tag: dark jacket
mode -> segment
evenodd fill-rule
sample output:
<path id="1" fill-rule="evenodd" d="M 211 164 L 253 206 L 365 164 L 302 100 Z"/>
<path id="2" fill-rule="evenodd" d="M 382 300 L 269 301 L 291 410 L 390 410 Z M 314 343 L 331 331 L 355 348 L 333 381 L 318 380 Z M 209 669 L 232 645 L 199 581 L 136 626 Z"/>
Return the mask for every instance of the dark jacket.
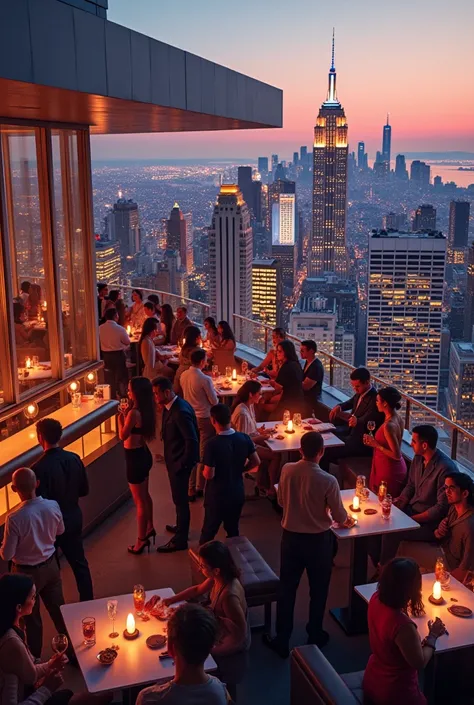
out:
<path id="1" fill-rule="evenodd" d="M 380 427 L 384 420 L 384 415 L 377 410 L 376 404 L 377 390 L 372 386 L 358 404 L 360 395 L 356 394 L 350 399 L 340 405 L 341 409 L 345 411 L 352 411 L 352 413 L 357 419 L 357 423 L 355 427 L 349 427 L 347 437 L 352 445 L 359 444 L 366 449 L 363 443 L 363 435 L 368 433 L 367 424 L 369 420 L 375 421 L 376 429 Z"/>
<path id="2" fill-rule="evenodd" d="M 174 345 L 182 345 L 182 341 L 185 336 L 185 331 L 189 326 L 193 325 L 190 319 L 187 316 L 182 320 L 175 319 L 172 328 L 170 336 L 170 343 Z"/>
<path id="3" fill-rule="evenodd" d="M 448 472 L 458 471 L 457 464 L 438 448 L 431 460 L 423 471 L 423 456 L 415 455 L 411 463 L 407 483 L 401 494 L 399 508 L 403 510 L 410 506 L 410 514 L 417 514 L 429 510 L 429 523 L 438 524 L 446 515 L 448 511 L 448 504 L 444 488 L 445 476 Z"/>
<path id="4" fill-rule="evenodd" d="M 167 471 L 174 473 L 190 471 L 199 460 L 199 433 L 195 413 L 190 404 L 178 396 L 169 410 L 163 409 L 162 434 L 164 445 L 164 454 Z"/>
<path id="5" fill-rule="evenodd" d="M 57 501 L 63 515 L 66 532 L 81 530 L 82 526 L 82 514 L 79 505 L 79 498 L 86 496 L 89 492 L 89 485 L 85 467 L 78 455 L 60 448 L 53 448 L 44 452 L 42 456 L 32 467 L 39 481 L 39 486 L 36 494 L 44 498 Z"/>

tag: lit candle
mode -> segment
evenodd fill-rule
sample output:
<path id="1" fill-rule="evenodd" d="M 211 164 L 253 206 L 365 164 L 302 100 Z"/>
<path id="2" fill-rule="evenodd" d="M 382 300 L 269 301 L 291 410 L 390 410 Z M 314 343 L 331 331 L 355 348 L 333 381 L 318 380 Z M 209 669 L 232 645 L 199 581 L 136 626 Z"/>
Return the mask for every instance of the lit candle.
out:
<path id="1" fill-rule="evenodd" d="M 34 414 L 36 409 L 35 405 L 31 404 L 30 403 L 27 407 L 28 414 L 32 415 Z"/>
<path id="2" fill-rule="evenodd" d="M 435 600 L 440 600 L 441 598 L 441 584 L 439 581 L 435 581 L 434 585 L 433 586 L 433 590 L 432 595 Z"/>
<path id="3" fill-rule="evenodd" d="M 288 422 L 287 426 L 287 430 L 290 432 L 294 431 L 293 430 L 293 421 L 290 419 Z"/>
<path id="4" fill-rule="evenodd" d="M 25 365 L 27 369 L 30 369 L 32 364 L 31 360 L 28 356 L 25 361 Z"/>
<path id="5" fill-rule="evenodd" d="M 127 333 L 130 337 L 131 331 L 131 327 L 129 324 L 127 327 Z"/>
<path id="6" fill-rule="evenodd" d="M 185 338 L 183 338 L 182 343 L 183 348 L 185 345 Z"/>
<path id="7" fill-rule="evenodd" d="M 354 510 L 359 510 L 360 506 L 360 501 L 358 496 L 356 495 L 355 495 L 352 502 L 352 506 Z"/>
<path id="8" fill-rule="evenodd" d="M 232 380 L 235 381 L 237 380 L 237 373 L 236 369 L 233 369 L 232 374 Z"/>
<path id="9" fill-rule="evenodd" d="M 135 633 L 136 626 L 135 625 L 135 621 L 134 617 L 132 613 L 129 613 L 127 617 L 126 624 L 126 628 L 127 634 L 131 635 Z"/>

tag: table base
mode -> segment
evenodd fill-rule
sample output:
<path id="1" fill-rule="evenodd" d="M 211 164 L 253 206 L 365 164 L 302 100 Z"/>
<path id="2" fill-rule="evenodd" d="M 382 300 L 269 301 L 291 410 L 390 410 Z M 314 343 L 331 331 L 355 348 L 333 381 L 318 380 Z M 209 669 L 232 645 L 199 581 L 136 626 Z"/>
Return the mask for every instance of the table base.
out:
<path id="1" fill-rule="evenodd" d="M 330 614 L 340 625 L 348 635 L 354 635 L 363 633 L 367 633 L 367 606 L 364 600 L 355 592 L 354 587 L 359 584 L 359 579 L 367 580 L 368 541 L 368 537 L 354 537 L 351 541 L 348 606 L 340 608 L 334 608 L 330 610 Z"/>
<path id="2" fill-rule="evenodd" d="M 366 610 L 364 615 L 362 610 L 356 613 L 348 607 L 341 607 L 328 610 L 331 616 L 335 620 L 348 636 L 354 636 L 364 634 L 368 631 Z"/>

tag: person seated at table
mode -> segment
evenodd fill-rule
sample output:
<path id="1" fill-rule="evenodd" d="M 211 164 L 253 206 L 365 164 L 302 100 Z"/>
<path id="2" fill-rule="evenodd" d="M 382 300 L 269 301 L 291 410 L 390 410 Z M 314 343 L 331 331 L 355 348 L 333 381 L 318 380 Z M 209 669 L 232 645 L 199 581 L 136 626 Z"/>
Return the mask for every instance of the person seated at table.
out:
<path id="1" fill-rule="evenodd" d="M 321 467 L 328 471 L 331 463 L 337 464 L 341 458 L 372 456 L 372 449 L 362 441 L 369 421 L 375 421 L 375 430 L 384 422 L 384 415 L 377 410 L 376 402 L 377 392 L 372 385 L 369 370 L 363 367 L 358 367 L 350 373 L 350 382 L 355 394 L 352 398 L 332 409 L 329 414 L 329 419 L 332 423 L 345 422 L 343 426 L 336 426 L 335 434 L 344 442 L 344 446 L 327 449 L 323 458 Z"/>
<path id="2" fill-rule="evenodd" d="M 156 349 L 154 341 L 158 327 L 158 321 L 153 316 L 147 318 L 143 325 L 141 336 L 139 342 L 139 348 L 144 367 L 141 375 L 152 381 L 158 375 L 169 377 L 173 377 L 173 370 L 167 366 L 160 356 Z"/>
<path id="3" fill-rule="evenodd" d="M 448 472 L 455 472 L 459 469 L 451 459 L 437 447 L 438 433 L 434 426 L 422 424 L 413 428 L 411 445 L 415 454 L 410 466 L 407 484 L 399 496 L 394 499 L 394 505 L 403 511 L 420 525 L 419 529 L 392 533 L 384 535 L 381 544 L 381 552 L 378 561 L 382 566 L 396 555 L 400 542 L 404 540 L 412 541 L 431 542 L 435 541 L 434 533 L 440 522 L 448 514 L 448 504 L 445 489 L 445 478 Z M 376 563 L 377 555 L 371 554 L 372 560 Z"/>
<path id="4" fill-rule="evenodd" d="M 419 617 L 424 615 L 424 607 L 422 599 L 422 577 L 417 563 L 409 558 L 395 558 L 386 565 L 381 574 L 378 589 L 370 600 L 368 608 L 368 621 L 369 639 L 372 652 L 365 670 L 363 682 L 364 697 L 373 705 L 426 705 L 427 701 L 419 687 L 418 672 L 426 667 L 435 652 L 437 639 L 446 633 L 445 624 L 437 617 L 434 621 L 428 620 L 428 634 L 422 641 L 415 624 L 410 617 Z"/>
<path id="5" fill-rule="evenodd" d="M 144 305 L 144 312 L 146 317 L 145 320 L 148 318 L 153 318 L 158 321 L 160 319 L 159 318 L 156 312 L 156 308 L 154 304 L 149 301 L 145 301 L 143 307 Z"/>
<path id="6" fill-rule="evenodd" d="M 154 685 L 143 689 L 138 695 L 135 705 L 187 705 L 191 704 L 208 705 L 229 705 L 230 697 L 224 684 L 217 677 L 206 674 L 204 664 L 210 653 L 218 636 L 218 623 L 212 612 L 197 604 L 186 604 L 179 607 L 169 619 L 167 631 L 167 650 L 175 664 L 175 676 L 171 681 Z"/>
<path id="7" fill-rule="evenodd" d="M 153 304 L 155 308 L 155 312 L 157 316 L 159 319 L 160 309 L 159 299 L 158 295 L 154 294 L 150 294 L 147 298 L 147 301 L 152 303 Z"/>
<path id="8" fill-rule="evenodd" d="M 179 366 L 177 370 L 174 382 L 175 393 L 182 396 L 182 392 L 180 380 L 182 374 L 191 367 L 191 355 L 196 350 L 201 349 L 202 344 L 201 333 L 200 329 L 196 326 L 191 325 L 187 327 L 184 333 L 184 342 L 180 351 L 179 358 Z"/>
<path id="9" fill-rule="evenodd" d="M 280 367 L 281 366 L 276 354 L 278 344 L 282 341 L 286 339 L 286 333 L 283 328 L 277 327 L 272 330 L 272 348 L 269 350 L 264 359 L 258 366 L 252 369 L 252 374 L 258 374 L 263 371 L 270 377 L 276 378 Z"/>
<path id="10" fill-rule="evenodd" d="M 385 421 L 377 430 L 374 436 L 366 433 L 363 437 L 364 444 L 374 449 L 371 471 L 369 481 L 369 489 L 377 494 L 379 485 L 384 480 L 387 484 L 387 492 L 393 497 L 398 497 L 406 482 L 407 468 L 405 461 L 401 453 L 401 446 L 404 428 L 404 422 L 399 413 L 401 396 L 397 389 L 393 387 L 386 387 L 378 391 L 376 399 L 377 410 L 384 415 Z"/>
<path id="11" fill-rule="evenodd" d="M 125 304 L 121 296 L 120 290 L 114 289 L 116 290 L 111 290 L 105 304 L 104 315 L 106 311 L 110 308 L 114 308 L 117 310 L 118 318 L 118 324 L 125 328 L 127 316 L 127 309 Z"/>
<path id="12" fill-rule="evenodd" d="M 29 331 L 25 325 L 26 317 L 26 308 L 22 303 L 14 302 L 13 305 L 14 327 L 15 339 L 17 347 L 25 347 L 31 344 L 31 330 Z"/>
<path id="13" fill-rule="evenodd" d="M 28 647 L 21 620 L 32 613 L 36 597 L 36 589 L 32 578 L 28 575 L 16 573 L 3 575 L 0 579 L 0 603 L 2 607 L 0 613 L 0 702 L 10 705 L 77 705 L 104 705 L 112 700 L 112 694 L 92 695 L 84 692 L 75 694 L 70 690 L 62 689 L 63 681 L 62 671 L 67 661 L 66 655 L 56 654 L 46 662 L 35 661 Z"/>
<path id="14" fill-rule="evenodd" d="M 128 310 L 128 316 L 130 324 L 133 328 L 137 329 L 141 329 L 142 326 L 146 317 L 144 309 L 143 298 L 143 294 L 142 290 L 138 289 L 133 289 L 131 296 L 133 304 Z"/>
<path id="15" fill-rule="evenodd" d="M 264 406 L 264 410 L 270 413 L 274 419 L 281 420 L 285 410 L 289 410 L 291 414 L 296 412 L 303 413 L 304 409 L 304 395 L 302 383 L 303 379 L 303 372 L 297 356 L 294 344 L 288 340 L 283 340 L 277 346 L 276 358 L 280 366 L 276 379 L 270 379 L 270 384 L 275 388 L 275 393 Z"/>
<path id="16" fill-rule="evenodd" d="M 303 370 L 303 388 L 305 400 L 305 415 L 309 417 L 314 413 L 314 409 L 316 408 L 322 392 L 322 385 L 324 377 L 324 368 L 320 360 L 316 355 L 317 351 L 317 345 L 315 341 L 311 340 L 304 340 L 300 346 L 300 354 L 305 363 Z"/>
<path id="17" fill-rule="evenodd" d="M 255 406 L 260 402 L 262 385 L 256 380 L 247 380 L 238 391 L 231 409 L 232 414 L 231 419 L 232 426 L 236 431 L 247 434 L 257 446 L 256 450 L 260 460 L 265 461 L 260 466 L 257 475 L 257 488 L 259 492 L 264 491 L 271 500 L 276 500 L 276 494 L 275 485 L 279 480 L 281 461 L 281 456 L 270 449 L 266 443 L 271 434 L 267 431 L 257 429 Z"/>
<path id="18" fill-rule="evenodd" d="M 36 317 L 41 310 L 42 294 L 41 287 L 37 284 L 31 284 L 30 287 L 28 300 L 29 316 L 32 317 Z"/>
<path id="19" fill-rule="evenodd" d="M 218 345 L 214 346 L 221 350 L 226 350 L 230 351 L 235 352 L 236 346 L 236 342 L 234 334 L 228 322 L 226 321 L 219 321 L 217 328 L 220 339 Z"/>
<path id="20" fill-rule="evenodd" d="M 185 336 L 185 332 L 188 327 L 192 325 L 192 321 L 188 318 L 187 313 L 187 308 L 184 306 L 179 306 L 176 310 L 176 316 L 174 321 L 170 337 L 170 343 L 174 345 L 181 345 L 182 341 Z"/>
<path id="21" fill-rule="evenodd" d="M 218 347 L 220 342 L 220 336 L 216 324 L 214 317 L 207 317 L 204 321 L 204 327 L 206 331 L 206 336 L 204 340 L 204 343 L 209 345 L 209 348 Z"/>
<path id="22" fill-rule="evenodd" d="M 160 338 L 160 345 L 169 345 L 171 342 L 171 334 L 175 320 L 175 317 L 171 305 L 166 303 L 161 306 L 160 317 L 161 319 L 159 327 L 159 333 L 158 338 Z"/>
<path id="23" fill-rule="evenodd" d="M 31 284 L 29 281 L 22 281 L 20 287 L 20 292 L 18 297 L 19 301 L 25 305 L 27 304 L 29 296 Z"/>
<path id="24" fill-rule="evenodd" d="M 474 570 L 474 484 L 472 480 L 466 473 L 456 472 L 448 472 L 445 476 L 445 490 L 449 508 L 447 517 L 443 519 L 434 533 L 436 539 L 440 541 L 450 571 L 457 580 L 463 582 L 468 572 Z"/>

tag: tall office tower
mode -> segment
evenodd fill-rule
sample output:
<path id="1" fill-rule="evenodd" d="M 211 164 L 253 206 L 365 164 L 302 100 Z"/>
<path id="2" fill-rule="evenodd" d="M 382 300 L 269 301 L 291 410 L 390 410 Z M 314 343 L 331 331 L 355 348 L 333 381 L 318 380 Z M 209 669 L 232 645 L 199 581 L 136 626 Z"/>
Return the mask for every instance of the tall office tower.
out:
<path id="1" fill-rule="evenodd" d="M 424 204 L 418 207 L 415 213 L 415 216 L 412 222 L 412 228 L 413 232 L 423 231 L 436 230 L 436 209 L 432 205 Z"/>
<path id="2" fill-rule="evenodd" d="M 272 173 L 277 167 L 279 162 L 278 161 L 278 154 L 272 154 L 271 161 Z"/>
<path id="3" fill-rule="evenodd" d="M 404 180 L 408 180 L 409 176 L 408 177 L 408 172 L 406 166 L 406 161 L 404 155 L 399 154 L 396 157 L 395 176 L 400 179 Z"/>
<path id="4" fill-rule="evenodd" d="M 184 218 L 186 226 L 186 244 L 185 261 L 182 261 L 182 265 L 186 272 L 190 273 L 193 269 L 194 265 L 194 252 L 193 247 L 194 233 L 194 229 L 192 219 L 192 213 L 190 212 L 184 214 Z"/>
<path id="5" fill-rule="evenodd" d="M 279 193 L 276 200 L 272 203 L 272 245 L 295 245 L 296 237 L 296 197 L 295 193 Z"/>
<path id="6" fill-rule="evenodd" d="M 306 166 L 308 162 L 308 150 L 307 146 L 301 146 L 300 149 L 300 161 L 303 166 Z"/>
<path id="7" fill-rule="evenodd" d="M 424 162 L 419 160 L 415 160 L 411 162 L 410 173 L 410 179 L 417 183 L 421 186 L 425 186 L 429 185 L 430 181 L 430 166 Z"/>
<path id="8" fill-rule="evenodd" d="M 268 180 L 269 162 L 268 157 L 258 157 L 258 171 L 261 176 L 262 183 L 267 184 Z"/>
<path id="9" fill-rule="evenodd" d="M 407 217 L 405 213 L 397 214 L 391 212 L 383 217 L 383 229 L 390 229 L 400 231 L 405 231 L 407 227 Z"/>
<path id="10" fill-rule="evenodd" d="M 282 309 L 282 290 L 281 267 L 280 262 L 275 259 L 255 259 L 252 264 L 252 315 L 253 319 L 265 323 L 274 327 L 280 324 Z"/>
<path id="11" fill-rule="evenodd" d="M 387 121 L 383 128 L 382 156 L 383 161 L 388 163 L 388 169 L 390 172 L 391 150 L 391 127 L 389 123 L 389 116 L 387 113 Z"/>
<path id="12" fill-rule="evenodd" d="M 287 169 L 285 165 L 281 162 L 280 161 L 274 171 L 274 181 L 282 180 L 286 180 L 287 178 Z"/>
<path id="13" fill-rule="evenodd" d="M 448 243 L 449 261 L 455 264 L 464 264 L 468 239 L 470 208 L 470 202 L 453 200 L 450 204 L 448 235 Z"/>
<path id="14" fill-rule="evenodd" d="M 364 170 L 365 168 L 365 143 L 363 142 L 359 142 L 358 144 L 357 159 L 357 165 L 359 170 Z"/>
<path id="15" fill-rule="evenodd" d="M 182 265 L 186 263 L 186 222 L 183 214 L 177 202 L 176 201 L 170 213 L 170 217 L 167 221 L 167 249 L 178 252 L 180 256 Z"/>
<path id="16" fill-rule="evenodd" d="M 249 210 L 237 185 L 222 184 L 214 210 L 209 235 L 210 300 L 212 314 L 219 320 L 227 320 L 232 326 L 234 313 L 251 318 L 252 308 L 252 281 L 253 233 L 250 224 L 250 215 Z M 236 322 L 234 327 L 238 337 L 243 327 Z"/>
<path id="17" fill-rule="evenodd" d="M 274 182 L 268 186 L 268 227 L 271 233 L 273 230 L 273 205 L 279 202 L 279 195 L 283 193 L 288 194 L 296 194 L 296 185 L 294 181 L 289 181 L 284 179 L 274 180 Z"/>
<path id="18" fill-rule="evenodd" d="M 388 233 L 377 230 L 369 239 L 368 323 L 367 328 L 367 366 L 373 373 L 431 407 L 436 408 L 440 368 L 443 288 L 446 258 L 446 239 L 439 233 Z"/>
<path id="19" fill-rule="evenodd" d="M 109 240 L 118 242 L 120 247 L 121 256 L 126 257 L 135 255 L 141 248 L 140 227 L 138 205 L 132 199 L 123 199 L 120 191 L 119 196 L 111 211 L 107 215 L 107 225 Z"/>
<path id="20" fill-rule="evenodd" d="M 442 189 L 443 185 L 442 177 L 438 175 L 434 177 L 433 181 L 433 185 L 436 190 Z"/>
<path id="21" fill-rule="evenodd" d="M 238 186 L 242 194 L 243 198 L 247 205 L 249 209 L 252 209 L 253 202 L 252 181 L 252 166 L 238 166 Z"/>
<path id="22" fill-rule="evenodd" d="M 474 244 L 471 244 L 468 251 L 467 260 L 467 279 L 466 290 L 465 307 L 464 330 L 464 339 L 467 341 L 474 341 Z"/>
<path id="23" fill-rule="evenodd" d="M 97 281 L 107 283 L 117 281 L 121 272 L 121 260 L 119 243 L 114 242 L 96 241 L 95 244 L 96 273 Z"/>
<path id="24" fill-rule="evenodd" d="M 301 296 L 296 305 L 291 311 L 289 319 L 289 333 L 292 335 L 301 339 L 309 339 L 313 340 L 317 343 L 318 349 L 334 355 L 337 323 L 337 317 L 335 300 L 321 296 Z"/>
<path id="25" fill-rule="evenodd" d="M 347 134 L 348 127 L 344 111 L 336 96 L 336 71 L 334 63 L 334 36 L 333 34 L 332 51 L 332 61 L 329 73 L 329 82 L 327 98 L 320 108 L 314 131 L 313 166 L 313 213 L 312 234 L 308 266 L 308 276 L 314 276 L 330 270 L 343 275 L 347 270 L 347 260 L 345 236 L 346 220 L 347 166 L 348 151 Z"/>
<path id="26" fill-rule="evenodd" d="M 472 432 L 474 428 L 474 344 L 471 342 L 453 342 L 451 346 L 448 395 L 448 413 L 450 418 L 457 423 Z"/>
<path id="27" fill-rule="evenodd" d="M 296 166 L 299 164 L 299 152 L 294 152 L 293 155 L 293 165 Z"/>

